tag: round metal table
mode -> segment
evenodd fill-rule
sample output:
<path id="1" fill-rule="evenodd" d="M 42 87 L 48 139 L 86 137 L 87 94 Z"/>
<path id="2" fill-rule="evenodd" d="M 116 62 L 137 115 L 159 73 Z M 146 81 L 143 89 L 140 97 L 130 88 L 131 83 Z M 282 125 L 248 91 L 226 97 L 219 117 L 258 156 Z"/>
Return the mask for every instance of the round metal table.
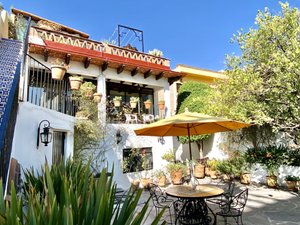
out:
<path id="1" fill-rule="evenodd" d="M 180 221 L 180 224 L 205 225 L 215 224 L 216 220 L 216 216 L 212 211 L 207 205 L 205 201 L 206 198 L 216 197 L 223 194 L 224 190 L 213 185 L 205 184 L 199 185 L 194 189 L 190 186 L 186 185 L 175 185 L 170 187 L 165 190 L 165 193 L 170 196 L 178 198 L 178 200 L 174 202 L 174 208 L 176 215 L 175 224 Z M 212 216 L 209 215 L 209 210 L 212 214 Z"/>

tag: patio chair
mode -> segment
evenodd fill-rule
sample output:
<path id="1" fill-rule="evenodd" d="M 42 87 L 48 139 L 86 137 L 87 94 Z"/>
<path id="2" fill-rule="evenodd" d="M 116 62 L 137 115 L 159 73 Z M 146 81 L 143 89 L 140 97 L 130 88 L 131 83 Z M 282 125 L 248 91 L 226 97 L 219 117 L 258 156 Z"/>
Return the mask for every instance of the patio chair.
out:
<path id="1" fill-rule="evenodd" d="M 227 218 L 232 217 L 238 225 L 243 225 L 242 216 L 242 214 L 246 205 L 246 204 L 248 197 L 248 188 L 245 189 L 234 196 L 231 200 L 232 201 L 225 202 L 221 202 L 219 206 L 220 206 L 221 211 L 217 212 L 216 215 L 218 216 L 222 216 L 224 219 L 225 224 L 227 224 Z"/>
<path id="2" fill-rule="evenodd" d="M 155 115 L 149 114 L 144 114 L 143 117 L 143 122 L 144 124 L 149 123 L 155 122 L 154 121 L 155 117 L 153 116 Z"/>
<path id="3" fill-rule="evenodd" d="M 223 202 L 229 202 L 234 196 L 235 182 L 232 180 L 231 180 L 225 184 L 227 184 L 227 186 L 224 190 L 224 192 L 220 197 L 216 198 L 207 199 L 206 201 L 210 203 L 219 205 Z"/>
<path id="4" fill-rule="evenodd" d="M 136 123 L 137 124 L 138 123 L 138 119 L 136 114 L 125 114 L 126 121 L 124 122 L 128 124 L 129 123 Z"/>
<path id="5" fill-rule="evenodd" d="M 173 200 L 167 198 L 167 197 L 163 191 L 162 191 L 158 185 L 152 183 L 150 184 L 149 185 L 148 190 L 149 190 L 152 201 L 156 211 L 156 217 L 162 209 L 166 208 L 166 212 L 168 210 L 170 221 L 165 221 L 169 224 L 172 224 L 172 218 L 171 209 L 173 204 Z"/>

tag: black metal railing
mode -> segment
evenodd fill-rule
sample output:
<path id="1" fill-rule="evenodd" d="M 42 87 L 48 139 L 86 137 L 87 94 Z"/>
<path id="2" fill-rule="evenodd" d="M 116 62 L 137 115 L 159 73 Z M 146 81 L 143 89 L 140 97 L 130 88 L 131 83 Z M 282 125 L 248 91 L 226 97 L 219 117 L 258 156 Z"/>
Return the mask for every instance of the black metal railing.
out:
<path id="1" fill-rule="evenodd" d="M 50 109 L 55 110 L 62 113 L 74 116 L 76 107 L 72 98 L 72 92 L 66 74 L 63 80 L 55 80 L 51 78 L 51 70 L 46 66 L 32 57 L 28 55 L 28 86 L 27 101 L 33 104 L 46 108 Z"/>

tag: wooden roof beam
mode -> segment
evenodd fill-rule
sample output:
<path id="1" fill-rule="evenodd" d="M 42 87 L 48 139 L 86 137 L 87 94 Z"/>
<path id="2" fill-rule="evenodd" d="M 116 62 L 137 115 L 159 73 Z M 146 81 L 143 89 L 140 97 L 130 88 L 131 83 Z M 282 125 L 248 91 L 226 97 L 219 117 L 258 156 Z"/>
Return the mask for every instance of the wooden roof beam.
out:
<path id="1" fill-rule="evenodd" d="M 71 56 L 71 54 L 66 54 L 65 58 L 65 62 L 68 66 L 69 65 Z"/>
<path id="2" fill-rule="evenodd" d="M 139 69 L 141 68 L 138 67 L 134 68 L 131 72 L 131 76 L 135 76 L 139 71 Z"/>
<path id="3" fill-rule="evenodd" d="M 84 63 L 84 67 L 87 69 L 89 67 L 91 60 L 91 58 L 87 57 Z"/>
<path id="4" fill-rule="evenodd" d="M 48 49 L 44 49 L 43 54 L 44 52 L 44 61 L 47 62 L 48 61 L 49 53 Z"/>
<path id="5" fill-rule="evenodd" d="M 102 64 L 101 70 L 102 68 L 102 72 L 104 72 L 108 67 L 109 63 L 110 62 L 106 61 Z"/>
<path id="6" fill-rule="evenodd" d="M 162 72 L 157 75 L 156 76 L 156 80 L 158 80 L 162 78 L 164 77 L 162 76 L 166 73 L 164 72 Z"/>
<path id="7" fill-rule="evenodd" d="M 177 76 L 179 77 L 172 77 L 168 78 L 168 81 L 171 86 L 174 82 L 175 82 L 179 80 L 180 80 L 181 76 Z"/>
<path id="8" fill-rule="evenodd" d="M 119 74 L 123 72 L 125 67 L 124 63 L 123 65 L 122 63 L 117 69 L 117 74 Z"/>
<path id="9" fill-rule="evenodd" d="M 149 78 L 147 77 L 151 76 L 152 70 L 151 69 L 147 71 L 144 73 L 144 79 Z"/>

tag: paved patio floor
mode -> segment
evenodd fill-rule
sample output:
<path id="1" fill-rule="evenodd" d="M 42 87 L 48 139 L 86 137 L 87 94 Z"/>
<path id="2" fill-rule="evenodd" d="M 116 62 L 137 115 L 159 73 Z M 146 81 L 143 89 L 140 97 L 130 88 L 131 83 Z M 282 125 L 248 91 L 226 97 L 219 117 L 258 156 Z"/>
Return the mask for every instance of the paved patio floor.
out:
<path id="1" fill-rule="evenodd" d="M 243 219 L 244 225 L 300 225 L 300 198 L 298 193 L 288 191 L 279 189 L 270 189 L 265 186 L 252 186 L 254 185 L 245 186 L 237 183 L 237 190 L 245 187 L 249 187 L 249 195 L 247 204 L 245 210 L 243 214 Z M 151 224 L 151 222 L 155 216 L 155 209 L 151 203 L 149 210 L 149 215 L 147 219 L 144 223 L 146 225 Z M 144 190 L 141 200 L 141 205 L 149 196 L 149 192 Z M 217 217 L 218 224 L 225 224 L 221 217 Z M 236 224 L 234 220 L 228 219 L 228 224 Z M 217 211 L 217 207 L 212 209 Z"/>

